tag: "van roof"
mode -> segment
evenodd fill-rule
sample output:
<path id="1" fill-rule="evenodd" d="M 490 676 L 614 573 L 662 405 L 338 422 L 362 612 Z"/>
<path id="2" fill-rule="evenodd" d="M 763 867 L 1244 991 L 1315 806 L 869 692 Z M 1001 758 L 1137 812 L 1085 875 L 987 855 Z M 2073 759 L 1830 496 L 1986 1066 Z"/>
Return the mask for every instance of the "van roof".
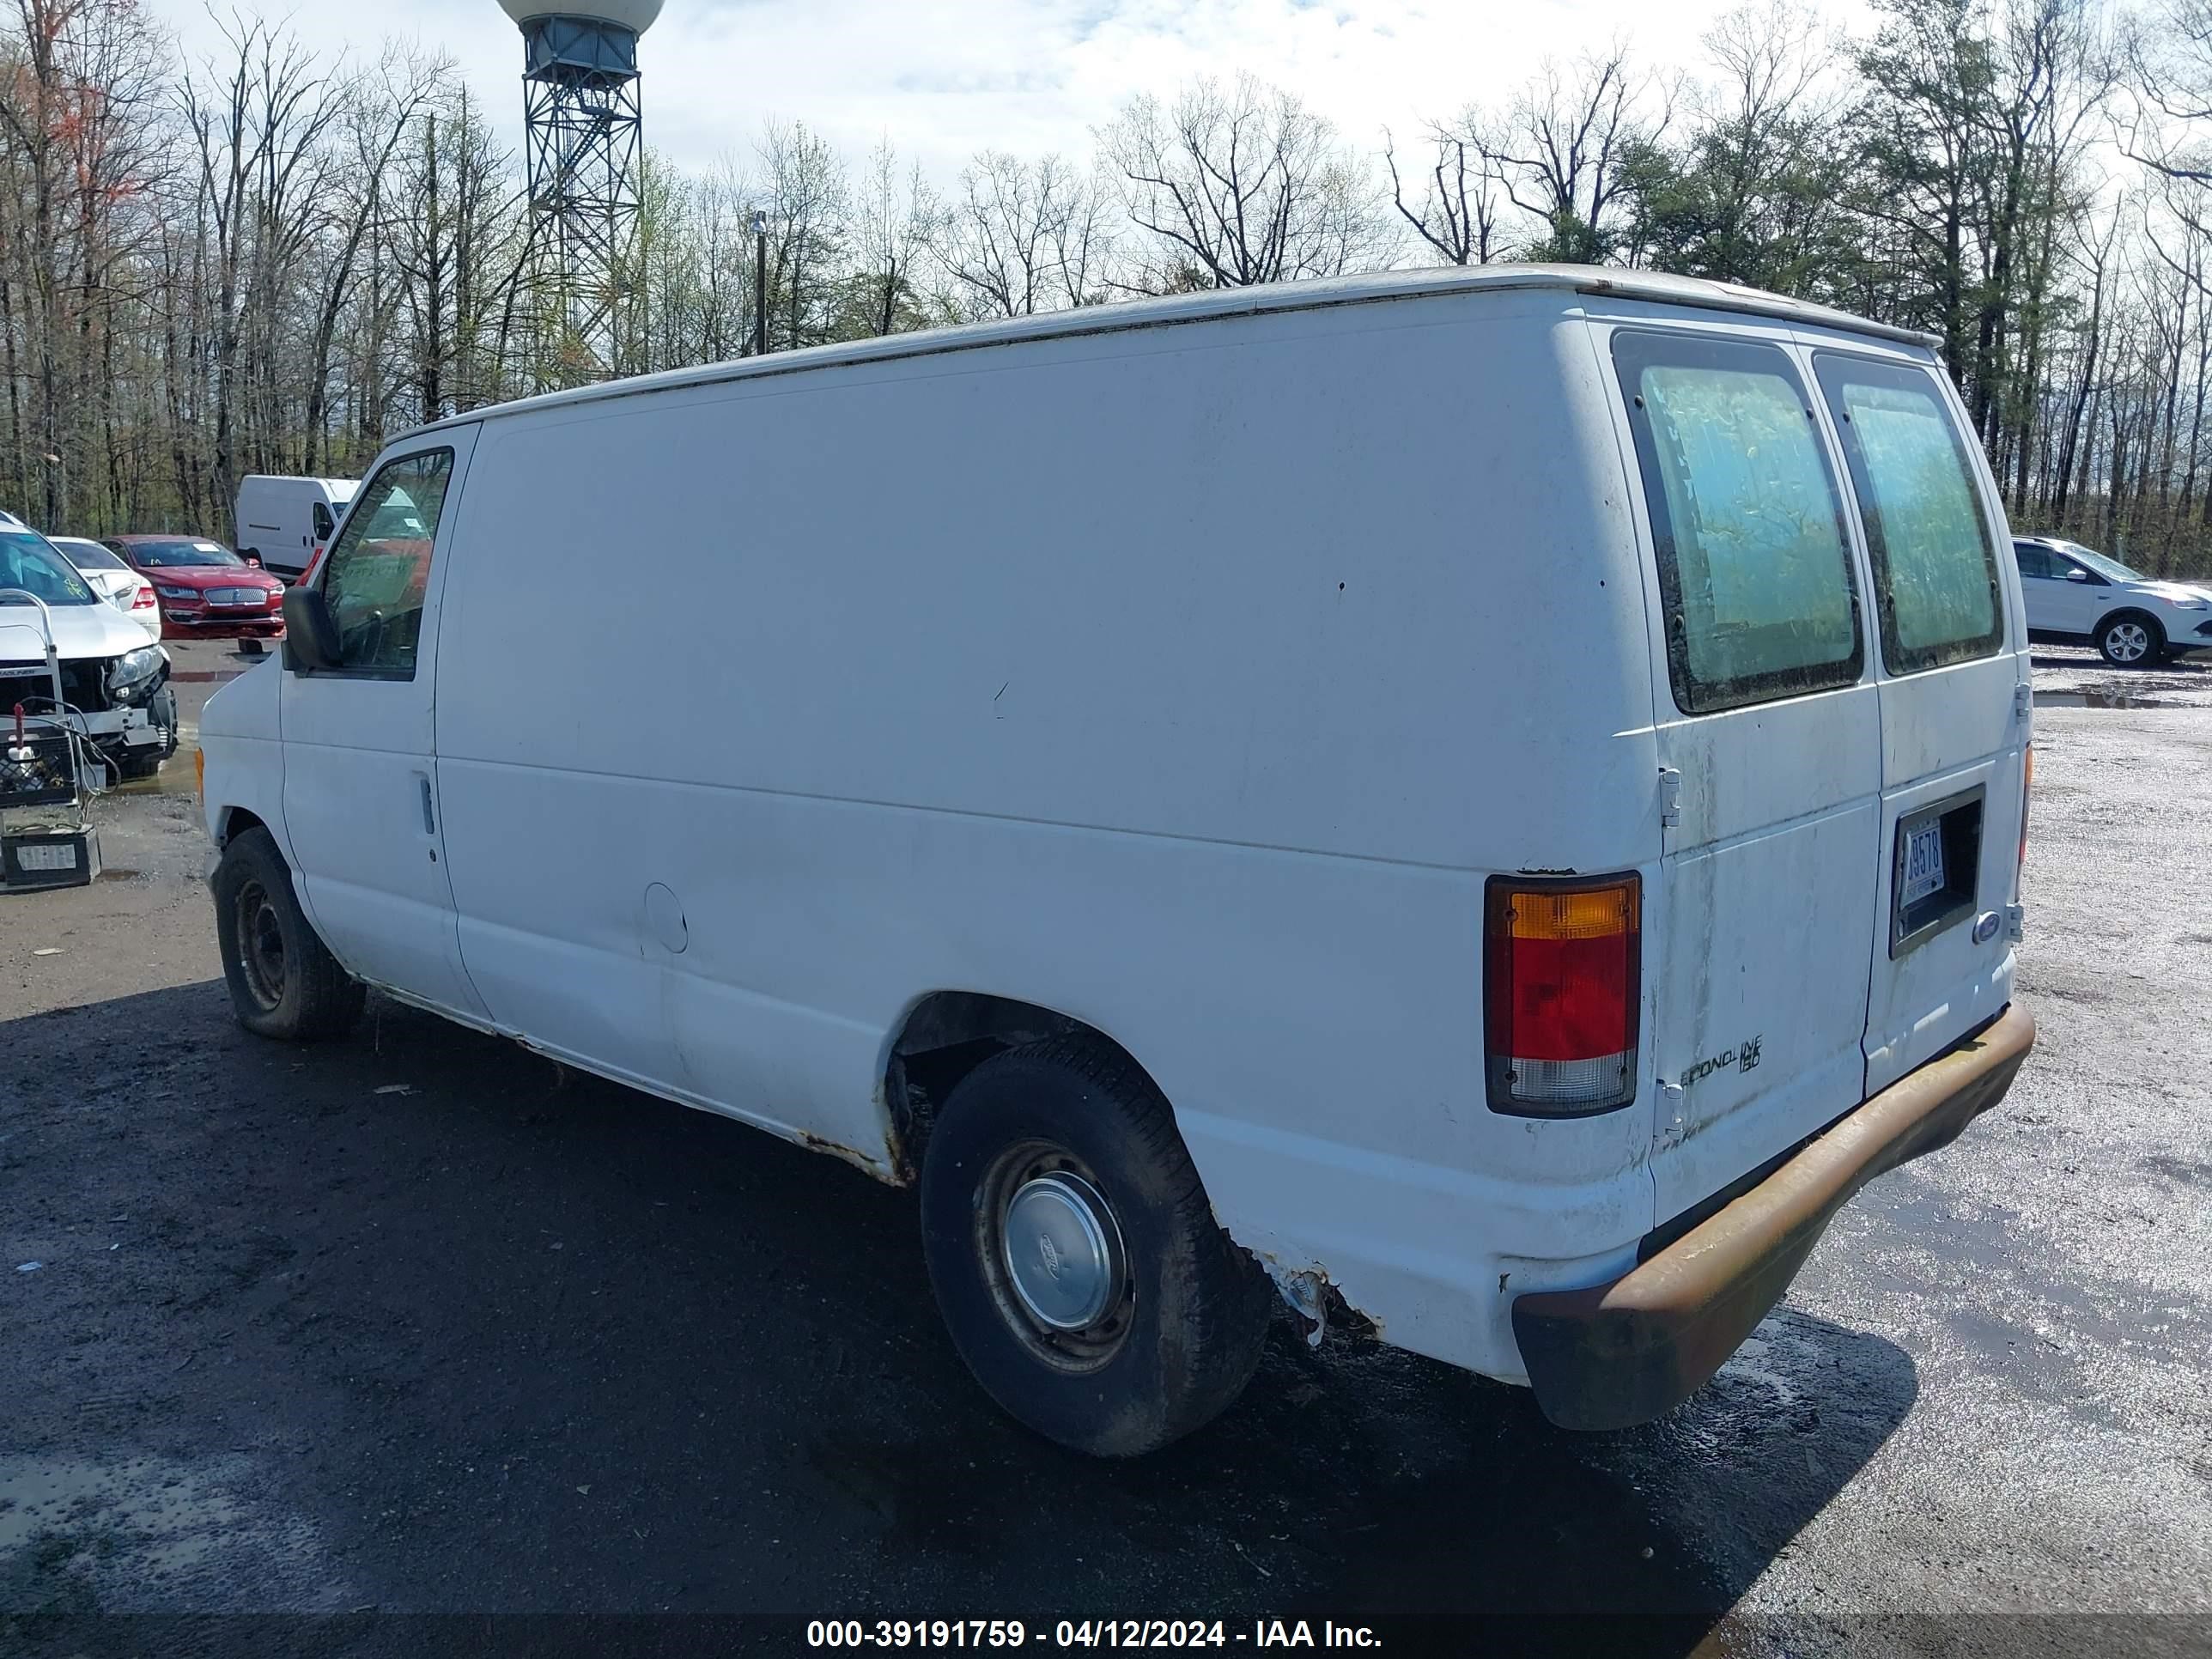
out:
<path id="1" fill-rule="evenodd" d="M 733 360 L 550 392 L 467 411 L 414 428 L 423 433 L 519 412 L 811 369 L 914 357 L 1036 340 L 1120 331 L 1227 318 L 1465 293 L 1555 289 L 1771 317 L 1796 323 L 1839 329 L 1912 345 L 1937 346 L 1938 336 L 1870 321 L 1844 311 L 1741 285 L 1699 278 L 1589 265 L 1500 263 L 1484 266 L 1437 268 L 1279 283 L 1125 301 L 971 325 L 927 330 Z"/>

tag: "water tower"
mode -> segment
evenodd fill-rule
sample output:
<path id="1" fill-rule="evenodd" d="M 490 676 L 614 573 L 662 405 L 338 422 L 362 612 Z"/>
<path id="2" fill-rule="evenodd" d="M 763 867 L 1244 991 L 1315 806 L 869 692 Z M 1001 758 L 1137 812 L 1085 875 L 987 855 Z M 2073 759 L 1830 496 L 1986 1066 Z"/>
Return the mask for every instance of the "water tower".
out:
<path id="1" fill-rule="evenodd" d="M 566 337 L 560 343 L 573 371 L 562 378 L 592 378 L 611 368 L 618 313 L 623 309 L 624 264 L 640 216 L 641 136 L 637 44 L 661 11 L 663 0 L 499 0 L 502 9 L 520 27 L 526 41 L 525 94 L 533 262 L 548 318 Z"/>

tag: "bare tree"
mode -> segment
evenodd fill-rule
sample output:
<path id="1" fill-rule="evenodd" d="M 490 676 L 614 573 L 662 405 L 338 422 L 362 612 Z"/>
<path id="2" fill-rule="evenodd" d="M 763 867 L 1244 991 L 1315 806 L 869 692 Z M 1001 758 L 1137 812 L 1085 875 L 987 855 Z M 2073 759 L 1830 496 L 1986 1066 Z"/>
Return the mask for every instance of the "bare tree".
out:
<path id="1" fill-rule="evenodd" d="M 1392 183 L 1392 198 L 1397 211 L 1443 263 L 1460 265 L 1490 264 L 1500 252 L 1499 221 L 1503 181 L 1493 157 L 1497 149 L 1480 137 L 1483 124 L 1480 112 L 1470 108 L 1455 126 L 1435 124 L 1429 128 L 1430 159 L 1419 206 L 1410 205 L 1391 137 L 1386 130 L 1384 156 Z"/>
<path id="2" fill-rule="evenodd" d="M 826 141 L 799 123 L 769 122 L 758 145 L 764 208 L 770 226 L 769 252 L 769 337 L 771 347 L 793 348 L 827 340 L 834 329 L 833 307 L 846 255 L 849 185 L 843 161 Z"/>
<path id="3" fill-rule="evenodd" d="M 917 164 L 902 170 L 894 148 L 886 137 L 870 155 L 854 199 L 852 297 L 853 333 L 880 336 L 921 326 L 934 319 L 915 280 L 940 237 L 945 215 Z"/>
<path id="4" fill-rule="evenodd" d="M 942 256 L 966 316 L 1013 317 L 1094 302 L 1102 295 L 1112 240 L 1105 221 L 1105 191 L 1058 155 L 1047 155 L 1032 165 L 1004 152 L 987 151 L 978 155 L 961 175 L 961 197 L 945 216 Z"/>
<path id="5" fill-rule="evenodd" d="M 2206 128 L 2212 125 L 2212 0 L 2164 0 L 2151 11 L 2129 20 L 2122 49 L 2131 86 L 2131 118 L 2123 125 L 2123 141 L 2130 157 L 2170 178 L 2212 187 L 2212 148 Z"/>
<path id="6" fill-rule="evenodd" d="M 377 72 L 347 88 L 343 124 L 352 167 L 341 172 L 337 188 L 330 192 L 334 241 L 315 312 L 311 365 L 307 377 L 302 471 L 313 476 L 322 465 L 333 353 L 338 326 L 352 290 L 364 244 L 385 229 L 385 181 L 405 137 L 424 106 L 441 92 L 452 70 L 449 60 L 424 58 L 414 51 L 396 48 L 386 52 Z"/>
<path id="7" fill-rule="evenodd" d="M 1496 167 L 1510 203 L 1541 225 L 1528 252 L 1528 258 L 1596 264 L 1611 256 L 1619 244 L 1618 216 L 1628 184 L 1629 164 L 1638 151 L 1660 143 L 1672 118 L 1673 88 L 1634 68 L 1625 44 L 1617 41 L 1603 53 L 1587 55 L 1566 70 L 1548 60 L 1517 99 L 1494 140 L 1470 130 L 1461 134 Z"/>
<path id="8" fill-rule="evenodd" d="M 320 220 L 320 193 L 332 165 L 323 139 L 343 113 L 343 94 L 293 34 L 278 33 L 265 22 L 234 15 L 223 30 L 229 52 L 201 66 L 202 80 L 187 69 L 179 90 L 181 111 L 198 149 L 203 199 L 214 242 L 212 487 L 216 504 L 229 501 L 240 472 L 235 448 L 239 391 L 252 377 L 253 364 L 244 354 L 249 334 L 260 344 L 270 338 L 275 283 Z"/>
<path id="9" fill-rule="evenodd" d="M 1393 243 L 1385 214 L 1364 165 L 1339 143 L 1332 124 L 1291 94 L 1244 74 L 1228 88 L 1209 77 L 1193 82 L 1166 106 L 1148 95 L 1133 99 L 1099 137 L 1106 157 L 1121 178 L 1127 211 L 1143 237 L 1130 285 L 1152 293 L 1238 286 L 1300 277 L 1338 275 L 1385 261 Z"/>

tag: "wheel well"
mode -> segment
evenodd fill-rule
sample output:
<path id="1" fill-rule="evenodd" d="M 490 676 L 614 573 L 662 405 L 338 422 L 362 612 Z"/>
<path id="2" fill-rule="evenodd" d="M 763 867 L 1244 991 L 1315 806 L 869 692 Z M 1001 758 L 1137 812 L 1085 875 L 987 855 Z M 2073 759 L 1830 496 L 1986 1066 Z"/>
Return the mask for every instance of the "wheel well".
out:
<path id="1" fill-rule="evenodd" d="M 257 828 L 266 829 L 265 823 L 246 809 L 234 807 L 225 810 L 221 820 L 222 828 L 217 844 L 227 846 L 231 840 L 250 830 Z"/>
<path id="2" fill-rule="evenodd" d="M 891 1119 L 894 1164 L 901 1181 L 910 1181 L 919 1167 L 937 1110 L 961 1081 L 986 1060 L 1007 1049 L 1050 1037 L 1084 1035 L 1111 1047 L 1137 1065 L 1119 1043 L 1087 1023 L 1032 1003 L 973 992 L 939 991 L 922 997 L 910 1011 L 892 1042 L 886 1064 L 884 1094 Z"/>
<path id="3" fill-rule="evenodd" d="M 2148 625 L 2156 638 L 2162 640 L 2166 637 L 2165 629 L 2156 617 L 2147 611 L 2133 606 L 2123 606 L 2100 617 L 2091 637 L 2100 635 L 2116 622 L 2129 618 L 2139 619 Z"/>

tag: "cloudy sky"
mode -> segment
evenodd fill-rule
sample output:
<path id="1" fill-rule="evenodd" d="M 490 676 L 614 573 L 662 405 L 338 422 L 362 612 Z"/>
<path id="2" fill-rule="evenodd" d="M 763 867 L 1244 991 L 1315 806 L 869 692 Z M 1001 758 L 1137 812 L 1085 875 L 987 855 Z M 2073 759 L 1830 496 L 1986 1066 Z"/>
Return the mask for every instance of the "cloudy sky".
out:
<path id="1" fill-rule="evenodd" d="M 1689 64 L 1699 36 L 1730 0 L 671 0 L 642 46 L 647 140 L 687 166 L 748 150 L 764 116 L 801 118 L 856 156 L 886 134 L 943 179 L 979 148 L 1087 155 L 1091 131 L 1133 92 L 1168 90 L 1195 74 L 1249 70 L 1300 94 L 1364 147 L 1377 147 L 1384 125 L 1410 135 L 1424 118 L 1509 94 L 1547 54 L 1565 58 L 1620 33 L 1652 64 Z M 318 50 L 371 55 L 386 36 L 410 37 L 448 52 L 519 143 L 520 40 L 495 0 L 290 0 L 292 25 Z M 203 0 L 147 0 L 193 57 L 221 45 Z M 1825 16 L 1856 28 L 1866 19 L 1863 0 L 1816 0 Z"/>

